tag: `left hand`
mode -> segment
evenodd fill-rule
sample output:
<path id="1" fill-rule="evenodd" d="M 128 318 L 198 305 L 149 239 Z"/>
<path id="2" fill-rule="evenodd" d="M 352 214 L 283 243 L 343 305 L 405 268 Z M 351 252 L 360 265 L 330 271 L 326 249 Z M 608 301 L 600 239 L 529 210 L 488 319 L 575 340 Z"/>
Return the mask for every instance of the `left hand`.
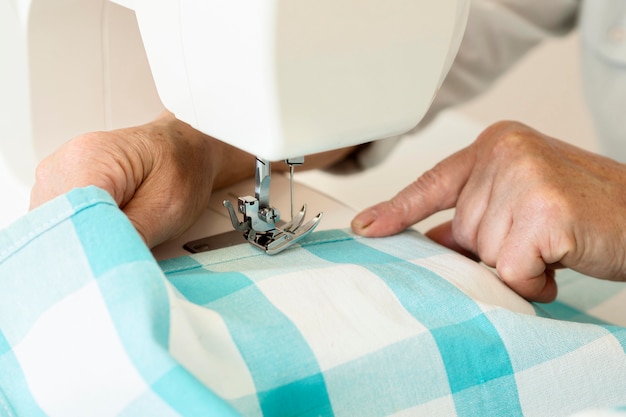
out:
<path id="1" fill-rule="evenodd" d="M 224 156 L 224 144 L 197 131 L 175 119 L 171 113 L 165 111 L 160 117 L 145 125 L 112 131 L 87 133 L 71 140 L 41 162 L 37 168 L 36 182 L 31 192 L 31 209 L 75 187 L 95 185 L 108 192 L 128 217 L 149 248 L 181 234 L 190 227 L 206 207 Z"/>
<path id="2" fill-rule="evenodd" d="M 172 113 L 165 111 L 158 118 L 144 125 L 109 131 L 88 133 L 74 138 L 41 162 L 37 169 L 36 182 L 31 192 L 31 209 L 76 187 L 95 185 L 108 192 L 128 217 L 148 246 L 152 247 L 180 235 L 193 225 L 207 205 L 212 191 L 254 176 L 254 156 L 229 145 L 194 129 L 189 125 L 175 118 Z M 308 156 L 306 168 L 327 167 L 342 159 L 355 150 L 353 146 Z M 277 163 L 277 169 L 286 169 L 286 165 Z"/>

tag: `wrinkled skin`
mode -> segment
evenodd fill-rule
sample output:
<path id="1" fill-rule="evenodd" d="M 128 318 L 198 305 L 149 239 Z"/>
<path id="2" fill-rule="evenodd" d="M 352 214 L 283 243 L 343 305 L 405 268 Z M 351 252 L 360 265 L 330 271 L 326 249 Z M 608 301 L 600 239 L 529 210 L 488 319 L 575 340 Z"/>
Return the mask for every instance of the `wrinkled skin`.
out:
<path id="1" fill-rule="evenodd" d="M 352 222 L 354 232 L 367 236 L 384 236 L 396 233 L 443 209 L 456 207 L 453 220 L 429 231 L 427 235 L 437 242 L 477 259 L 496 269 L 502 280 L 523 297 L 533 301 L 548 302 L 556 297 L 557 289 L 554 277 L 554 268 L 567 267 L 597 278 L 626 281 L 626 166 L 607 158 L 590 153 L 545 135 L 517 122 L 500 122 L 487 128 L 473 144 L 447 158 L 425 173 L 389 201 L 380 203 L 360 213 Z"/>
<path id="2" fill-rule="evenodd" d="M 75 188 L 93 185 L 100 187 L 109 193 L 131 221 L 148 246 L 152 247 L 181 235 L 197 220 L 207 205 L 212 191 L 254 176 L 255 157 L 200 132 L 165 111 L 158 118 L 144 125 L 111 131 L 86 133 L 71 140 L 42 161 L 37 168 L 35 184 L 31 192 L 31 209 Z M 355 149 L 345 148 L 338 150 L 307 156 L 305 169 L 332 165 Z M 278 169 L 287 169 L 286 164 L 276 164 Z"/>
<path id="3" fill-rule="evenodd" d="M 131 221 L 146 243 L 152 246 L 183 233 L 200 214 L 209 198 L 216 174 L 218 158 L 222 152 L 216 144 L 197 135 L 185 135 L 180 131 L 170 131 L 164 120 L 151 125 L 113 131 L 88 133 L 71 140 L 39 164 L 36 174 L 36 182 L 31 192 L 31 209 L 75 187 L 95 185 L 109 192 Z M 178 140 L 169 140 L 176 135 Z"/>

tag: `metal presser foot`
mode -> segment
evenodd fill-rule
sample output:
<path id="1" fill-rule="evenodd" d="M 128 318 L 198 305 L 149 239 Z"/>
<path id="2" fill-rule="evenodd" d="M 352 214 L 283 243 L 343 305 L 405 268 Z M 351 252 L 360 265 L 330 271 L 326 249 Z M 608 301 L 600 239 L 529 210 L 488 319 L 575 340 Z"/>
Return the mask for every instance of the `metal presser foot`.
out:
<path id="1" fill-rule="evenodd" d="M 247 196 L 238 198 L 238 210 L 243 216 L 243 220 L 240 222 L 230 201 L 226 200 L 222 203 L 228 210 L 232 224 L 235 230 L 240 231 L 249 242 L 271 255 L 281 252 L 308 235 L 316 228 L 322 218 L 322 212 L 308 222 L 303 224 L 306 213 L 306 205 L 303 205 L 300 211 L 294 215 L 293 210 L 293 166 L 303 164 L 303 158 L 287 160 L 286 162 L 290 167 L 290 185 L 292 220 L 279 227 L 280 214 L 278 209 L 270 206 L 269 199 L 271 170 L 269 162 L 257 158 L 256 162 L 255 185 L 255 197 Z"/>
<path id="2" fill-rule="evenodd" d="M 285 160 L 290 168 L 291 221 L 284 223 L 280 221 L 280 214 L 277 208 L 271 207 L 269 202 L 270 180 L 270 163 L 257 158 L 256 163 L 255 186 L 255 196 L 238 197 L 238 210 L 244 217 L 240 222 L 234 208 L 229 199 L 222 202 L 227 209 L 233 226 L 236 231 L 242 232 L 245 239 L 255 246 L 261 249 L 270 255 L 276 254 L 288 248 L 312 232 L 318 225 L 322 217 L 322 213 L 317 214 L 313 219 L 303 224 L 306 213 L 306 205 L 303 205 L 298 213 L 294 213 L 293 204 L 293 180 L 294 166 L 303 164 L 303 158 Z M 211 237 L 187 243 L 184 248 L 193 253 L 203 252 L 215 248 L 219 243 L 213 242 Z M 232 244 L 232 239 L 228 239 L 227 247 Z"/>
<path id="3" fill-rule="evenodd" d="M 256 163 L 255 186 L 255 197 L 247 196 L 238 198 L 238 210 L 243 216 L 243 221 L 240 222 L 230 201 L 226 199 L 223 203 L 228 210 L 232 224 L 235 230 L 240 231 L 249 242 L 263 250 L 270 255 L 278 253 L 286 249 L 312 232 L 320 222 L 323 213 L 320 213 L 308 222 L 303 224 L 306 213 L 306 205 L 303 205 L 300 211 L 294 215 L 293 210 L 293 176 L 294 166 L 303 164 L 303 158 L 293 159 L 285 161 L 290 167 L 291 221 L 279 226 L 280 214 L 277 208 L 271 207 L 269 202 L 270 180 L 271 171 L 269 162 L 257 158 Z"/>

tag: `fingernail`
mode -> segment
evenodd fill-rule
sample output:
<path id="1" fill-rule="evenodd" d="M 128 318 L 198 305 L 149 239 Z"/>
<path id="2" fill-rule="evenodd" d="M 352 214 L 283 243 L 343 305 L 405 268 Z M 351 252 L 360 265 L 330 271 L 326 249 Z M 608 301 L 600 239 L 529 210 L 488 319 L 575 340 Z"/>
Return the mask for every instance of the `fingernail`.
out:
<path id="1" fill-rule="evenodd" d="M 363 211 L 356 216 L 355 217 L 352 222 L 352 228 L 356 230 L 363 230 L 370 226 L 370 225 L 376 221 L 377 217 L 377 212 L 374 208 L 370 208 Z"/>

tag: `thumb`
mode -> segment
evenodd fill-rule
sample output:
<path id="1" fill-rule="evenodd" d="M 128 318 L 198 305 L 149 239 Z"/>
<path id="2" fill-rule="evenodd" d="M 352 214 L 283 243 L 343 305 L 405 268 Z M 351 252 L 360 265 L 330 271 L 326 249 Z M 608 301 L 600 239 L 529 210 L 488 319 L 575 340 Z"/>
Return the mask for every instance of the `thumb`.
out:
<path id="1" fill-rule="evenodd" d="M 471 173 L 475 158 L 473 148 L 470 146 L 450 156 L 422 175 L 415 181 L 401 191 L 389 201 L 379 203 L 361 212 L 353 219 L 351 226 L 355 233 L 365 236 L 386 236 L 397 233 L 435 213 L 455 206 L 459 195 Z"/>

